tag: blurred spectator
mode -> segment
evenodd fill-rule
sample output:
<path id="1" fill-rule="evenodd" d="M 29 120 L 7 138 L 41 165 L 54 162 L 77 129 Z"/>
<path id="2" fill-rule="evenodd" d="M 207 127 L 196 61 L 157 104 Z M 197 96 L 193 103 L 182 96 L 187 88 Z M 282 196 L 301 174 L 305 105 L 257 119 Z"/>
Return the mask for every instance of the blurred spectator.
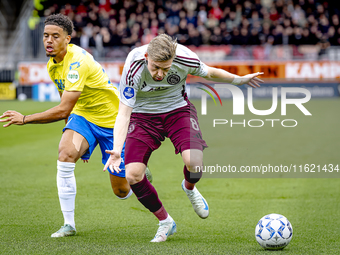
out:
<path id="1" fill-rule="evenodd" d="M 248 39 L 249 39 L 248 35 L 248 31 L 247 28 L 243 27 L 242 26 L 240 33 L 240 40 L 239 44 L 242 45 L 247 45 L 248 43 Z"/>
<path id="2" fill-rule="evenodd" d="M 189 38 L 187 42 L 188 45 L 193 45 L 197 47 L 199 47 L 202 43 L 202 39 L 201 35 L 198 31 L 194 26 L 188 26 L 188 32 Z"/>
<path id="3" fill-rule="evenodd" d="M 219 20 L 211 13 L 209 13 L 208 16 L 208 18 L 205 24 L 205 26 L 209 29 L 213 29 L 213 28 L 218 26 L 219 24 Z"/>
<path id="4" fill-rule="evenodd" d="M 257 22 L 261 22 L 261 20 L 259 16 L 259 13 L 258 12 L 254 10 L 251 15 L 251 18 L 248 20 L 251 25 L 252 23 L 252 25 Z"/>
<path id="5" fill-rule="evenodd" d="M 153 35 L 152 34 L 150 30 L 149 29 L 145 29 L 144 31 L 144 35 L 142 37 L 141 41 L 142 45 L 148 44 L 155 36 Z"/>
<path id="6" fill-rule="evenodd" d="M 265 42 L 270 35 L 271 35 L 271 31 L 270 29 L 271 27 L 269 22 L 264 22 L 266 23 L 263 23 L 261 34 L 265 39 Z"/>
<path id="7" fill-rule="evenodd" d="M 240 32 L 238 28 L 236 27 L 234 27 L 232 33 L 232 37 L 231 44 L 236 45 L 240 45 L 241 43 Z"/>
<path id="8" fill-rule="evenodd" d="M 318 52 L 319 58 L 319 60 L 323 60 L 327 55 L 327 49 L 328 49 L 330 45 L 329 41 L 328 41 L 326 36 L 324 34 L 321 39 L 319 43 L 318 42 L 319 50 L 319 54 Z"/>
<path id="9" fill-rule="evenodd" d="M 91 22 L 93 26 L 98 26 L 100 27 L 101 25 L 97 15 L 98 14 L 93 11 L 90 11 L 88 14 L 88 21 L 90 24 Z"/>
<path id="10" fill-rule="evenodd" d="M 155 36 L 157 36 L 158 30 L 159 28 L 158 24 L 158 20 L 154 19 L 152 19 L 151 24 L 150 31 L 151 29 L 151 34 Z"/>
<path id="11" fill-rule="evenodd" d="M 186 11 L 190 12 L 188 11 L 195 11 L 197 7 L 197 1 L 188 0 L 184 0 L 183 3 L 183 7 Z M 190 23 L 189 21 L 188 23 Z"/>
<path id="12" fill-rule="evenodd" d="M 267 39 L 267 40 L 264 46 L 264 58 L 266 59 L 270 59 L 270 57 L 273 47 L 274 40 L 275 40 L 273 36 L 269 36 Z"/>
<path id="13" fill-rule="evenodd" d="M 210 44 L 213 45 L 221 45 L 223 40 L 222 34 L 221 32 L 221 28 L 219 27 L 215 27 L 213 30 L 213 32 L 210 38 Z"/>
<path id="14" fill-rule="evenodd" d="M 332 19 L 331 23 L 333 27 L 337 30 L 340 26 L 339 23 L 339 19 L 338 15 L 334 14 L 333 16 L 332 14 Z"/>
<path id="15" fill-rule="evenodd" d="M 289 26 L 287 27 L 283 30 L 282 39 L 282 41 L 283 45 L 287 45 L 292 44 L 293 40 L 293 28 Z"/>
<path id="16" fill-rule="evenodd" d="M 184 45 L 188 45 L 187 44 L 188 39 L 189 39 L 187 26 L 188 24 L 186 19 L 182 19 L 180 22 L 177 36 L 176 37 L 178 38 L 178 42 Z"/>
<path id="17" fill-rule="evenodd" d="M 100 31 L 100 34 L 102 39 L 102 43 L 103 47 L 109 47 L 113 46 L 112 43 L 112 38 L 107 27 L 102 27 Z"/>
<path id="18" fill-rule="evenodd" d="M 211 31 L 204 27 L 203 28 L 201 33 L 202 35 L 202 40 L 203 44 L 209 44 L 210 42 Z"/>
<path id="19" fill-rule="evenodd" d="M 93 27 L 92 34 L 89 40 L 89 47 L 96 47 L 98 42 L 101 41 L 100 35 L 99 37 L 98 37 L 100 29 L 98 26 L 94 26 L 96 27 Z M 100 48 L 100 44 L 102 43 L 99 43 L 98 47 Z"/>
<path id="20" fill-rule="evenodd" d="M 280 25 L 277 26 L 273 29 L 272 34 L 274 38 L 274 42 L 273 45 L 279 45 L 283 44 L 283 27 Z"/>
<path id="21" fill-rule="evenodd" d="M 193 11 L 191 10 L 189 10 L 187 14 L 186 19 L 188 24 L 194 24 L 192 25 L 197 26 L 197 18 Z"/>
<path id="22" fill-rule="evenodd" d="M 174 3 L 172 4 L 171 4 L 169 9 L 168 10 L 168 16 L 167 20 L 173 25 L 178 25 L 180 21 L 179 15 L 181 8 L 181 4 L 179 3 Z"/>
<path id="23" fill-rule="evenodd" d="M 274 6 L 270 8 L 270 16 L 269 16 L 271 21 L 277 21 L 280 17 L 280 15 Z"/>
<path id="24" fill-rule="evenodd" d="M 200 9 L 198 13 L 198 17 L 200 20 L 201 21 L 204 23 L 207 21 L 207 15 L 206 8 L 203 4 L 202 6 L 201 4 Z"/>
<path id="25" fill-rule="evenodd" d="M 76 45 L 80 46 L 80 37 L 81 33 L 80 32 L 76 32 L 76 30 L 73 30 L 72 34 L 71 35 L 71 39 L 70 43 L 72 44 L 76 44 Z"/>
<path id="26" fill-rule="evenodd" d="M 83 18 L 80 14 L 76 14 L 73 22 L 74 24 L 74 28 L 76 31 L 80 31 L 82 28 L 86 26 L 86 24 L 83 20 Z"/>
<path id="27" fill-rule="evenodd" d="M 311 39 L 312 40 L 314 45 L 318 43 L 322 36 L 322 33 L 318 30 L 318 26 L 316 25 L 312 25 L 310 29 Z"/>
<path id="28" fill-rule="evenodd" d="M 108 27 L 110 22 L 110 20 L 109 13 L 104 9 L 102 9 L 99 13 L 99 22 L 102 27 Z"/>
<path id="29" fill-rule="evenodd" d="M 166 21 L 166 17 L 167 18 L 165 13 L 163 9 L 164 8 L 158 8 L 157 13 L 158 16 L 157 16 L 159 24 L 159 27 L 164 27 Z"/>
<path id="30" fill-rule="evenodd" d="M 243 15 L 246 18 L 250 18 L 250 17 L 252 13 L 252 3 L 248 0 L 244 2 Z"/>
<path id="31" fill-rule="evenodd" d="M 296 7 L 295 8 L 292 15 L 292 18 L 296 24 L 297 24 L 301 27 L 302 27 L 306 24 L 307 20 L 306 19 L 305 12 L 304 12 L 299 4 L 298 4 L 294 6 Z"/>
<path id="32" fill-rule="evenodd" d="M 216 20 L 220 20 L 222 16 L 222 11 L 219 7 L 218 3 L 215 1 L 212 2 L 212 7 L 210 11 L 209 10 L 209 14 L 211 14 L 213 18 L 218 19 Z"/>
<path id="33" fill-rule="evenodd" d="M 325 14 L 321 14 L 319 20 L 319 30 L 324 34 L 326 34 L 328 32 L 329 26 L 329 21 L 326 16 Z"/>
<path id="34" fill-rule="evenodd" d="M 254 27 L 251 31 L 248 42 L 248 44 L 253 45 L 260 45 L 260 42 L 258 30 L 255 28 Z"/>
<path id="35" fill-rule="evenodd" d="M 300 45 L 302 41 L 302 31 L 301 27 L 295 27 L 294 30 L 293 34 L 292 41 L 291 43 L 295 45 Z"/>
<path id="36" fill-rule="evenodd" d="M 227 26 L 227 30 L 230 31 L 232 31 L 234 27 L 238 27 L 240 23 L 241 19 L 240 21 L 240 16 L 235 13 L 237 12 L 230 12 L 229 18 L 226 22 Z"/>
<path id="37" fill-rule="evenodd" d="M 76 9 L 76 14 L 78 14 L 83 17 L 86 17 L 87 15 L 87 8 L 83 5 L 85 4 L 81 3 L 76 7 L 75 11 Z"/>
<path id="38" fill-rule="evenodd" d="M 327 38 L 328 36 L 328 40 L 330 44 L 330 45 L 335 46 L 335 45 L 339 45 L 339 37 L 340 36 L 336 35 L 336 29 L 332 26 L 328 29 Z"/>
<path id="39" fill-rule="evenodd" d="M 89 49 L 89 42 L 90 38 L 87 33 L 86 33 L 84 29 L 81 29 L 80 43 L 79 46 L 86 50 Z"/>
<path id="40" fill-rule="evenodd" d="M 300 41 L 302 45 L 303 45 L 316 44 L 312 42 L 312 37 L 311 39 L 310 33 L 308 28 L 304 28 L 302 32 L 302 36 L 301 41 Z"/>
<path id="41" fill-rule="evenodd" d="M 57 1 L 47 0 L 43 2 L 45 9 L 38 12 L 40 16 L 46 16 L 55 13 L 62 13 L 69 16 L 74 21 L 75 31 L 72 41 L 85 48 L 94 47 L 99 51 L 104 47 L 120 46 L 125 45 L 131 47 L 147 43 L 154 37 L 164 32 L 177 37 L 180 43 L 197 46 L 201 44 L 220 45 L 226 44 L 239 45 L 265 45 L 266 51 L 273 45 L 318 45 L 321 49 L 328 45 L 339 45 L 340 24 L 339 19 L 339 4 L 324 0 L 232 0 L 228 1 L 220 0 L 182 0 L 178 1 L 170 0 L 155 1 L 145 0 L 83 0 L 79 2 L 68 0 L 61 0 Z M 324 55 L 320 49 L 320 56 Z"/>

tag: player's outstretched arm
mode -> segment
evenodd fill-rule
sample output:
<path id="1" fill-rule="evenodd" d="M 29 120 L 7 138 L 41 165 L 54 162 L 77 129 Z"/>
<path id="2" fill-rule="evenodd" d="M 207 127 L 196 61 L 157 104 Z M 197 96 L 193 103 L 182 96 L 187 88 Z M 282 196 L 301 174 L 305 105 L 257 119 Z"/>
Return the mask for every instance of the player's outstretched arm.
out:
<path id="1" fill-rule="evenodd" d="M 104 167 L 104 172 L 108 167 L 113 173 L 113 171 L 120 172 L 121 170 L 119 166 L 121 162 L 121 152 L 123 148 L 126 138 L 131 115 L 132 111 L 133 108 L 125 105 L 124 103 L 120 102 L 119 107 L 119 109 L 115 124 L 114 131 L 114 137 L 113 150 L 106 150 L 106 153 L 110 154 L 110 156 L 107 162 Z"/>
<path id="2" fill-rule="evenodd" d="M 10 110 L 9 110 L 5 112 L 0 116 L 0 122 L 8 122 L 7 124 L 3 125 L 3 127 L 7 127 L 13 124 L 16 125 L 24 125 L 25 123 L 25 118 L 27 117 L 18 112 Z"/>
<path id="3" fill-rule="evenodd" d="M 71 112 L 79 97 L 82 92 L 74 91 L 65 91 L 62 96 L 60 104 L 44 112 L 34 114 L 25 116 L 18 112 L 14 111 L 6 111 L 0 118 L 0 122 L 9 122 L 6 124 L 2 127 L 7 127 L 11 125 L 23 125 L 28 123 L 35 124 L 45 123 L 49 123 L 61 120 L 67 118 Z"/>
<path id="4" fill-rule="evenodd" d="M 260 87 L 259 83 L 263 83 L 263 80 L 259 79 L 258 76 L 263 74 L 263 72 L 259 72 L 242 76 L 239 76 L 228 72 L 222 69 L 211 67 L 208 66 L 208 73 L 206 77 L 203 77 L 206 79 L 211 81 L 220 82 L 224 82 L 229 83 L 235 85 L 241 85 L 246 84 L 254 88 Z"/>
<path id="5" fill-rule="evenodd" d="M 65 119 L 65 125 L 66 125 L 68 121 L 68 117 L 69 117 L 68 115 Z M 60 91 L 58 91 L 60 96 L 61 99 L 62 97 L 62 92 Z M 83 160 L 84 162 L 89 160 Z"/>

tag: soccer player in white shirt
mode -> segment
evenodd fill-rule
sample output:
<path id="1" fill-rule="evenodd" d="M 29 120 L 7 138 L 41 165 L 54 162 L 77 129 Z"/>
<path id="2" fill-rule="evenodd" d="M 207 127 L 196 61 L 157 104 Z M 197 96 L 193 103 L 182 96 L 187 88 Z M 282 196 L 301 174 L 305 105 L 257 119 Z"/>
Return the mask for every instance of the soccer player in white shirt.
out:
<path id="1" fill-rule="evenodd" d="M 121 161 L 121 151 L 126 138 L 125 162 L 126 168 L 126 177 L 132 189 L 139 201 L 159 219 L 159 228 L 151 242 L 161 242 L 166 240 L 168 236 L 176 232 L 176 224 L 167 212 L 159 199 L 155 189 L 144 175 L 148 160 L 152 152 L 159 147 L 166 137 L 170 138 L 176 150 L 176 154 L 181 153 L 184 164 L 184 178 L 182 186 L 198 216 L 204 219 L 210 214 L 208 204 L 195 186 L 202 174 L 198 169 L 203 166 L 203 150 L 207 147 L 200 130 L 196 110 L 187 97 L 185 89 L 185 82 L 188 74 L 199 76 L 211 81 L 230 83 L 236 85 L 247 84 L 255 88 L 263 81 L 256 77 L 263 73 L 257 73 L 240 76 L 235 75 L 221 69 L 210 67 L 201 62 L 195 53 L 179 44 L 168 35 L 163 34 L 154 38 L 149 44 L 135 49 L 130 52 L 125 63 L 120 83 L 120 103 L 114 131 L 115 138 L 112 151 L 107 151 L 110 155 L 104 169 L 109 168 L 120 173 L 119 165 Z"/>

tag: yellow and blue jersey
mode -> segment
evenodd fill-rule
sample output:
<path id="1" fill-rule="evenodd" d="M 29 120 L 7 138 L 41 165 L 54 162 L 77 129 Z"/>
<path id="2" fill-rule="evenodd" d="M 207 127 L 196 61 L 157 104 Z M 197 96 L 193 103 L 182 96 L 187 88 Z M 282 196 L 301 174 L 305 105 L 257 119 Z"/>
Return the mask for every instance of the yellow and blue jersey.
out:
<path id="1" fill-rule="evenodd" d="M 118 92 L 117 90 L 110 81 L 108 76 L 99 63 L 94 60 L 93 56 L 83 49 L 70 43 L 67 47 L 67 52 L 63 60 L 59 63 L 55 63 L 52 57 L 50 59 L 47 64 L 47 69 L 50 77 L 57 87 L 59 92 L 68 91 L 80 91 L 81 94 L 72 111 L 72 113 L 82 116 L 87 120 L 101 127 L 110 128 L 114 127 L 119 105 Z"/>

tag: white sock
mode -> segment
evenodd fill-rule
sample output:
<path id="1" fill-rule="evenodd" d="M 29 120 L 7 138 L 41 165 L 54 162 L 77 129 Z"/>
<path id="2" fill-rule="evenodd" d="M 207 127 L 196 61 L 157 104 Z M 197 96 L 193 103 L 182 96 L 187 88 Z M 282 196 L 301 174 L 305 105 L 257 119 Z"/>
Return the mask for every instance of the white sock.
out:
<path id="1" fill-rule="evenodd" d="M 130 187 L 130 190 L 128 194 L 126 195 L 128 196 L 122 197 L 117 196 L 119 199 L 124 200 L 130 197 L 133 193 L 132 189 Z"/>
<path id="2" fill-rule="evenodd" d="M 165 219 L 158 222 L 161 223 L 173 221 L 173 219 L 168 213 L 168 217 Z"/>
<path id="3" fill-rule="evenodd" d="M 65 162 L 60 162 L 58 159 L 57 164 L 58 173 L 57 171 L 57 183 L 59 199 L 61 208 L 64 218 L 64 224 L 68 224 L 75 228 L 74 213 L 75 206 L 76 188 L 76 182 L 74 174 L 75 163 Z"/>
<path id="4" fill-rule="evenodd" d="M 69 224 L 74 228 L 75 228 L 74 213 L 74 211 L 63 211 L 64 221 L 64 226 L 65 224 Z"/>

